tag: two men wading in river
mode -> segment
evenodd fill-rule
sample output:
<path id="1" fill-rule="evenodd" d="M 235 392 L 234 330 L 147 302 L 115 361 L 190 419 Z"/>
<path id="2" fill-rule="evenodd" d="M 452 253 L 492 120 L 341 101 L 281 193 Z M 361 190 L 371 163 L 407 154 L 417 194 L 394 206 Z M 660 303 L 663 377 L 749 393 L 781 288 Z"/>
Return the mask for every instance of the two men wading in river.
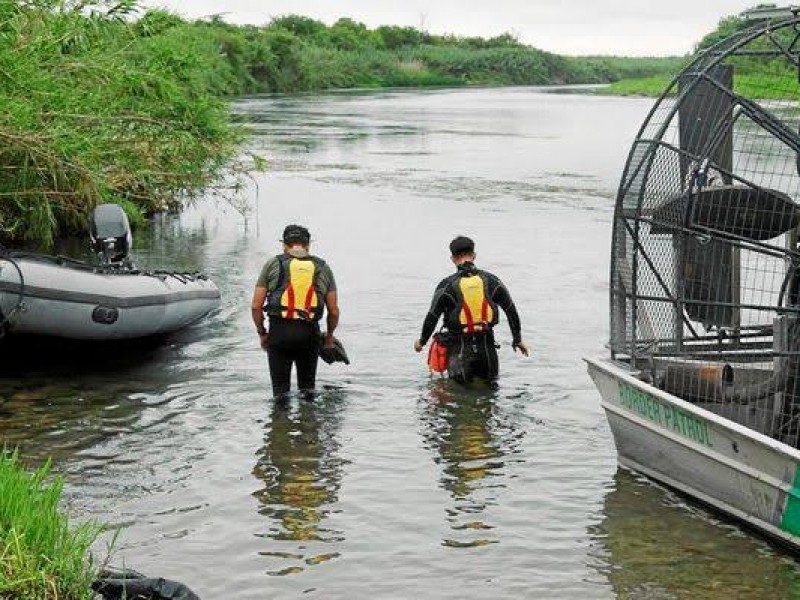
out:
<path id="1" fill-rule="evenodd" d="M 310 254 L 310 232 L 300 225 L 288 225 L 283 232 L 283 253 L 268 260 L 263 267 L 258 278 L 251 303 L 252 318 L 263 349 L 267 351 L 272 388 L 274 396 L 283 396 L 289 391 L 292 365 L 296 367 L 298 388 L 301 392 L 311 393 L 315 386 L 316 373 L 321 344 L 331 351 L 335 346 L 334 332 L 340 320 L 335 279 L 330 268 L 324 260 Z M 327 329 L 323 341 L 319 324 L 327 307 Z M 269 329 L 265 328 L 265 312 L 268 317 Z"/>
<path id="2" fill-rule="evenodd" d="M 261 270 L 253 295 L 251 311 L 262 348 L 267 351 L 273 394 L 282 397 L 289 391 L 292 365 L 296 367 L 298 389 L 305 393 L 313 392 L 320 349 L 333 352 L 337 343 L 333 335 L 339 320 L 336 285 L 332 271 L 324 260 L 310 254 L 310 235 L 307 229 L 298 225 L 288 225 L 283 234 L 283 253 L 268 260 Z M 493 330 L 499 319 L 498 308 L 505 312 L 513 337 L 512 347 L 527 357 L 528 349 L 521 338 L 521 324 L 516 308 L 507 289 L 497 276 L 475 267 L 475 245 L 470 238 L 459 236 L 450 243 L 451 259 L 456 267 L 456 273 L 442 280 L 437 287 L 419 339 L 413 345 L 419 353 L 433 334 L 440 317 L 444 316 L 444 331 L 435 335 L 436 343 L 447 355 L 440 370 L 447 370 L 450 378 L 460 383 L 470 383 L 476 376 L 493 382 L 498 376 L 499 364 Z M 327 307 L 327 331 L 322 337 L 319 324 Z M 269 329 L 265 328 L 265 312 L 268 316 Z"/>

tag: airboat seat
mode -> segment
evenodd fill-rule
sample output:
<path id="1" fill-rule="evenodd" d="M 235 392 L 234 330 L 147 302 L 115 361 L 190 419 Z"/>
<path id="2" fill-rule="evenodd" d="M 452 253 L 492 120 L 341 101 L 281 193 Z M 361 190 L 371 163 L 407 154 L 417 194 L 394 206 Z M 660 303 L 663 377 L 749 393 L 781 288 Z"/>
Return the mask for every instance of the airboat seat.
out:
<path id="1" fill-rule="evenodd" d="M 686 193 L 669 201 L 654 211 L 651 233 L 656 234 L 674 233 L 678 229 L 685 227 L 711 233 L 715 231 L 756 241 L 770 240 L 800 225 L 800 208 L 786 193 L 763 187 L 753 187 L 739 184 L 707 187 L 693 194 Z"/>

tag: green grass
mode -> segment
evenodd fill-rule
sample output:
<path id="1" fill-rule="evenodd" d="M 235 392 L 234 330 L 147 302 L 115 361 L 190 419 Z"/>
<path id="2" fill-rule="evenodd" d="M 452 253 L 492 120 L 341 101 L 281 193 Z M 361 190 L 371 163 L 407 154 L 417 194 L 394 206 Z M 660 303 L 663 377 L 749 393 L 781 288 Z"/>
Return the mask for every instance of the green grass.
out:
<path id="1" fill-rule="evenodd" d="M 756 73 L 740 73 L 735 75 L 734 82 L 734 91 L 746 97 L 761 100 L 797 99 L 800 91 L 795 73 Z M 624 79 L 613 83 L 597 92 L 599 94 L 609 95 L 658 97 L 664 92 L 671 81 L 673 76 L 660 75 L 651 77 L 634 79 Z"/>
<path id="2" fill-rule="evenodd" d="M 797 80 L 797 72 L 774 73 L 763 72 L 761 73 L 752 73 L 735 76 L 734 83 L 734 90 L 746 97 L 761 100 L 771 100 L 792 99 L 797 100 L 800 95 L 800 87 Z"/>
<path id="3" fill-rule="evenodd" d="M 227 103 L 219 96 L 221 89 L 236 88 L 237 80 L 213 36 L 201 36 L 185 23 L 156 32 L 135 26 L 98 0 L 76 3 L 63 0 L 0 4 L 0 133 L 0 238 L 13 241 L 35 240 L 47 245 L 58 235 L 84 230 L 89 211 L 101 201 L 121 204 L 136 222 L 149 212 L 180 207 L 206 186 L 220 179 L 229 160 L 236 153 L 237 134 L 229 122 Z M 87 5 L 98 11 L 87 15 Z"/>
<path id="4" fill-rule="evenodd" d="M 31 473 L 20 465 L 17 453 L 2 452 L 0 456 L 0 567 L 0 600 L 24 599 L 49 600 L 88 600 L 93 597 L 90 586 L 96 575 L 96 570 L 90 559 L 89 548 L 101 530 L 97 525 L 87 524 L 71 527 L 67 517 L 59 509 L 63 483 L 61 477 L 50 477 L 49 464 Z"/>
<path id="5" fill-rule="evenodd" d="M 672 77 L 665 75 L 658 75 L 644 78 L 625 79 L 614 82 L 598 91 L 597 94 L 624 96 L 635 96 L 658 97 L 663 93 L 672 79 Z"/>

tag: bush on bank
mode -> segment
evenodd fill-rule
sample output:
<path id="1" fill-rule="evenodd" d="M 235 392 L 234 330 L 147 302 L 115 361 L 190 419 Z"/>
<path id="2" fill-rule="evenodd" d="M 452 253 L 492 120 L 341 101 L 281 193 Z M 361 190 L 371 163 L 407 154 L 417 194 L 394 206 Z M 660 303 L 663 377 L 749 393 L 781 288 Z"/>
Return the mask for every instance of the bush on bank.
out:
<path id="1" fill-rule="evenodd" d="M 63 482 L 60 478 L 50 478 L 49 464 L 31 473 L 20 466 L 17 454 L 1 451 L 0 456 L 0 568 L 0 600 L 27 598 L 41 600 L 88 600 L 92 598 L 91 585 L 97 574 L 97 569 L 91 562 L 88 550 L 100 532 L 100 528 L 90 523 L 71 528 L 67 517 L 59 511 Z"/>
<path id="2" fill-rule="evenodd" d="M 4 239 L 50 242 L 60 233 L 82 230 L 91 207 L 100 202 L 119 202 L 135 220 L 148 211 L 175 206 L 220 176 L 228 159 L 235 153 L 236 135 L 229 122 L 226 103 L 217 95 L 239 84 L 236 75 L 212 36 L 197 36 L 194 28 L 177 19 L 159 24 L 167 15 L 158 12 L 132 25 L 128 19 L 136 4 L 129 2 L 32 0 L 0 3 L 0 143 L 0 230 Z"/>

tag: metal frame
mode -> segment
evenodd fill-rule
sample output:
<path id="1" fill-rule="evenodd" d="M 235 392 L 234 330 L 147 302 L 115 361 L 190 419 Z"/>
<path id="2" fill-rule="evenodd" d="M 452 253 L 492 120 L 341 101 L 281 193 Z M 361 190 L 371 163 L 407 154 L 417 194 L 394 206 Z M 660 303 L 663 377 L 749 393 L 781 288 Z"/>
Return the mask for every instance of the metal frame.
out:
<path id="1" fill-rule="evenodd" d="M 798 286 L 800 253 L 797 247 L 800 207 L 800 83 L 783 106 L 790 109 L 780 113 L 774 106 L 782 101 L 762 101 L 759 90 L 746 94 L 736 90 L 730 78 L 731 69 L 763 60 L 787 72 L 800 69 L 800 8 L 790 8 L 790 19 L 758 23 L 694 57 L 669 84 L 646 117 L 629 152 L 617 192 L 610 266 L 610 349 L 612 358 L 628 363 L 629 368 L 651 370 L 650 377 L 657 380 L 656 358 L 701 363 L 697 371 L 731 363 L 747 378 L 748 365 L 773 361 L 782 389 L 774 390 L 776 404 L 789 406 L 784 422 L 800 415 L 800 339 L 793 339 L 800 330 L 800 304 L 790 305 Z M 729 196 L 702 195 L 713 187 L 712 176 L 733 190 Z M 725 223 L 701 223 L 694 216 L 705 209 L 708 214 L 725 215 Z M 789 440 L 781 438 L 786 432 L 775 432 L 776 439 L 800 445 L 800 430 Z M 656 215 L 659 209 L 683 212 L 670 220 Z M 698 246 L 697 240 L 713 241 L 713 256 Z M 736 393 L 719 389 L 716 382 L 718 398 L 735 397 Z M 766 88 L 762 97 L 781 97 Z"/>

